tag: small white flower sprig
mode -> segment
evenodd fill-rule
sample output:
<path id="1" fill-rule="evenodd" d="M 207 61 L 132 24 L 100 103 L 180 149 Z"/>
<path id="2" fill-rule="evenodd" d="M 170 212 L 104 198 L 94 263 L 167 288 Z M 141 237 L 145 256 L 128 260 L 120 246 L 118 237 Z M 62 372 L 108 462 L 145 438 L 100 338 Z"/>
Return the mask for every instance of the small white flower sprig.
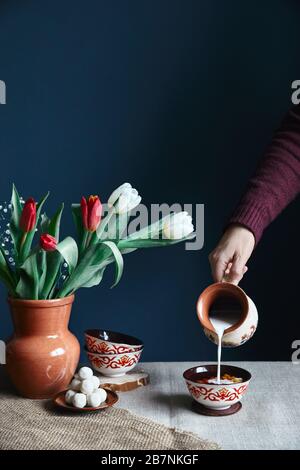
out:
<path id="1" fill-rule="evenodd" d="M 98 386 L 100 386 L 100 381 L 98 377 L 93 375 L 92 369 L 88 367 L 81 367 L 71 382 L 68 390 L 65 395 L 65 400 L 67 404 L 72 405 L 77 408 L 83 408 L 87 406 L 95 408 L 99 406 L 106 401 L 107 395 L 106 391 Z"/>

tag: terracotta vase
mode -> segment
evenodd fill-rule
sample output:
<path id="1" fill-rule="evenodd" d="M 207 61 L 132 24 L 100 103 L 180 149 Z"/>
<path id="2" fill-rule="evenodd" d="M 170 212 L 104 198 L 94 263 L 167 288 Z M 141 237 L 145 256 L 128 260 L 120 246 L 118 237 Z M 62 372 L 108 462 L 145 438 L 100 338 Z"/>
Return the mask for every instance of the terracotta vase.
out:
<path id="1" fill-rule="evenodd" d="M 27 300 L 8 298 L 14 326 L 14 334 L 6 346 L 6 368 L 10 378 L 20 394 L 25 397 L 32 398 L 49 398 L 61 391 L 66 389 L 75 372 L 79 360 L 80 346 L 76 337 L 68 330 L 68 326 L 74 295 L 62 299 L 44 300 Z"/>

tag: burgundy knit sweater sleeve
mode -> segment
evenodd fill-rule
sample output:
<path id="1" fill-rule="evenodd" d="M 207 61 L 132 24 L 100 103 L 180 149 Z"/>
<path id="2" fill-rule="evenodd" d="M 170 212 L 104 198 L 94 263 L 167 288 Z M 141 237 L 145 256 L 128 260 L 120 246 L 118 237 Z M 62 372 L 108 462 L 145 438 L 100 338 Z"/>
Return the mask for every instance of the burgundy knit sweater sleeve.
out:
<path id="1" fill-rule="evenodd" d="M 280 127 L 275 133 L 271 143 L 249 182 L 245 192 L 236 208 L 230 218 L 229 223 L 237 223 L 243 225 L 253 232 L 257 244 L 260 239 L 264 230 L 300 191 L 300 105 L 291 109 L 283 121 Z"/>

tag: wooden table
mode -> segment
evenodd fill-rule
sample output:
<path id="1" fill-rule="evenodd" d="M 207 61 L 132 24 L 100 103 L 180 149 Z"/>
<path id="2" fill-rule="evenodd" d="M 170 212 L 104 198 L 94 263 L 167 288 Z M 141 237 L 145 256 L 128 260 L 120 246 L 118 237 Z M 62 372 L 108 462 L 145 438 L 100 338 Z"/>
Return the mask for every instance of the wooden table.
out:
<path id="1" fill-rule="evenodd" d="M 168 363 L 141 363 L 144 370 L 150 373 L 151 384 L 130 392 L 120 393 L 120 399 L 119 406 L 126 408 L 136 413 L 173 427 L 194 432 L 204 438 L 216 441 L 225 449 L 300 449 L 300 365 L 294 365 L 290 362 L 240 362 L 232 364 L 245 368 L 252 373 L 252 379 L 248 390 L 243 400 L 243 407 L 237 414 L 221 417 L 210 417 L 197 414 L 191 409 L 192 399 L 188 393 L 182 376 L 183 370 L 200 364 L 192 362 Z"/>

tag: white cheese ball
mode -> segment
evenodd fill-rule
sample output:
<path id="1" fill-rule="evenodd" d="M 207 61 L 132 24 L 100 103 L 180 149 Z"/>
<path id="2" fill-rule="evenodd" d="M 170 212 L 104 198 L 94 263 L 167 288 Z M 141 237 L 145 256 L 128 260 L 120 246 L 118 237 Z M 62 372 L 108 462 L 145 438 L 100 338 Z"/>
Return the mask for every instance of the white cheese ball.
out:
<path id="1" fill-rule="evenodd" d="M 86 395 L 82 393 L 76 393 L 73 397 L 72 401 L 73 405 L 77 408 L 84 408 L 86 405 Z"/>
<path id="2" fill-rule="evenodd" d="M 80 368 L 77 374 L 80 379 L 82 380 L 91 378 L 93 376 L 93 372 L 91 368 L 87 367 L 84 367 Z"/>
<path id="3" fill-rule="evenodd" d="M 106 390 L 102 389 L 104 388 L 99 388 L 96 393 L 100 394 L 101 398 L 101 402 L 105 402 L 107 398 L 107 394 Z"/>
<path id="4" fill-rule="evenodd" d="M 90 379 L 92 380 L 94 385 L 94 389 L 95 391 L 99 388 L 100 384 L 100 379 L 96 376 L 94 376 Z"/>
<path id="5" fill-rule="evenodd" d="M 98 407 L 100 406 L 102 402 L 100 394 L 97 392 L 90 393 L 92 394 L 87 395 L 87 406 L 94 407 Z"/>
<path id="6" fill-rule="evenodd" d="M 88 395 L 87 396 L 87 405 L 93 407 L 97 407 L 101 405 L 101 403 L 105 402 L 107 396 L 106 391 L 102 389 L 99 389 Z"/>
<path id="7" fill-rule="evenodd" d="M 81 380 L 74 378 L 71 382 L 69 386 L 69 389 L 76 391 L 79 391 L 81 387 Z"/>
<path id="8" fill-rule="evenodd" d="M 76 392 L 73 390 L 68 390 L 65 395 L 65 400 L 67 404 L 72 404 L 73 397 L 75 396 Z"/>
<path id="9" fill-rule="evenodd" d="M 80 391 L 85 394 L 91 394 L 94 390 L 94 383 L 92 379 L 86 379 L 81 382 L 81 384 Z"/>

